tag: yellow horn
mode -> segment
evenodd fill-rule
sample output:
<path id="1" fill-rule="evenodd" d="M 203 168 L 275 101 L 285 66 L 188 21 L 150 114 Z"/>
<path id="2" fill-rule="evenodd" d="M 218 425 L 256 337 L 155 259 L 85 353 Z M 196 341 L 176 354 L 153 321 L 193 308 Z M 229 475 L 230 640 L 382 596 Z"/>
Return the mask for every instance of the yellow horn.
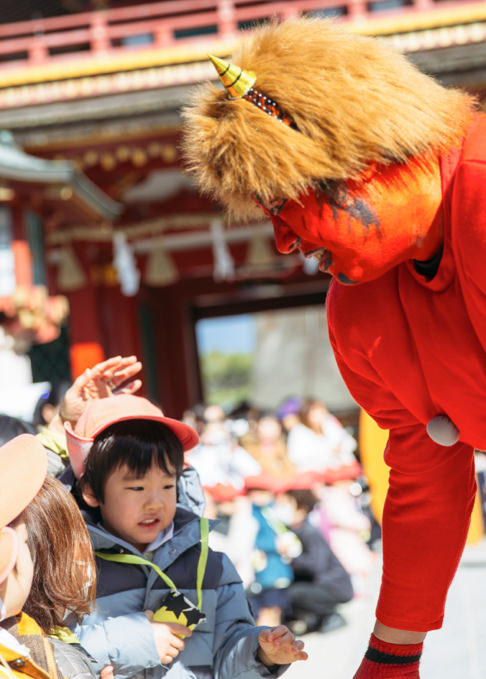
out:
<path id="1" fill-rule="evenodd" d="M 244 72 L 241 68 L 212 55 L 207 55 L 215 67 L 221 81 L 227 91 L 229 99 L 238 99 L 244 97 L 253 86 L 256 80 L 256 75 L 252 72 Z"/>

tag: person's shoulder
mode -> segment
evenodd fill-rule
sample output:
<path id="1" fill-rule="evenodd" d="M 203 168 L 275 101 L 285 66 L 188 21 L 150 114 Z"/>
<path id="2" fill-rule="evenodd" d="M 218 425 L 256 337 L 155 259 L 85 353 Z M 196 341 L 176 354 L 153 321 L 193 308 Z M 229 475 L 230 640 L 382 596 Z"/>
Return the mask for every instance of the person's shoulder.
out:
<path id="1" fill-rule="evenodd" d="M 486 113 L 478 113 L 474 118 L 464 142 L 461 160 L 461 163 L 467 163 L 469 162 L 486 164 Z"/>
<path id="2" fill-rule="evenodd" d="M 191 511 L 183 507 L 177 506 L 174 521 L 174 536 L 177 536 L 178 542 L 182 544 L 185 542 L 189 547 L 193 546 L 199 548 L 200 544 L 201 531 L 202 527 L 202 522 L 208 522 L 208 528 L 210 532 L 219 522 L 217 519 L 209 519 L 202 517 Z M 208 552 L 208 559 L 213 559 L 220 560 L 221 556 L 219 552 L 216 552 L 209 547 Z M 169 542 L 174 538 L 170 538 Z M 165 545 L 162 545 L 160 549 Z"/>
<path id="3" fill-rule="evenodd" d="M 486 216 L 486 195 L 484 191 L 484 187 L 486 180 L 486 114 L 478 115 L 465 142 L 461 158 L 454 170 L 452 180 L 453 188 L 450 192 L 451 214 L 451 246 L 455 255 L 457 267 L 467 269 L 468 275 L 463 277 L 464 283 L 471 279 L 475 283 L 469 288 L 474 294 L 478 289 L 483 296 L 486 288 L 486 279 L 484 265 L 484 258 L 486 250 L 486 241 L 484 235 L 484 220 Z"/>

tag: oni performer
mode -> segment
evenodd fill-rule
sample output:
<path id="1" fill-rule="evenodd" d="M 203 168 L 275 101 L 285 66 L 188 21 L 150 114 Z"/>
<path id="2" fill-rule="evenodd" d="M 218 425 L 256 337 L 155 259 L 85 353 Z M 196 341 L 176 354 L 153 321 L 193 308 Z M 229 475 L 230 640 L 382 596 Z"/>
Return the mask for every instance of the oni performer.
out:
<path id="1" fill-rule="evenodd" d="M 422 644 L 427 632 L 442 627 L 446 596 L 463 551 L 476 492 L 474 449 L 486 449 L 486 264 L 486 121 L 469 94 L 444 87 L 377 39 L 357 36 L 321 19 L 298 19 L 255 29 L 229 63 L 212 56 L 224 88 L 205 84 L 185 111 L 185 146 L 188 164 L 202 191 L 223 203 L 232 217 L 249 217 L 262 209 L 272 220 L 278 249 L 283 253 L 298 251 L 319 261 L 319 268 L 333 276 L 327 300 L 329 332 L 340 371 L 354 398 L 390 434 L 384 458 L 392 470 L 383 521 L 383 571 L 375 625 L 367 652 L 354 678 L 381 677 L 418 677 Z"/>

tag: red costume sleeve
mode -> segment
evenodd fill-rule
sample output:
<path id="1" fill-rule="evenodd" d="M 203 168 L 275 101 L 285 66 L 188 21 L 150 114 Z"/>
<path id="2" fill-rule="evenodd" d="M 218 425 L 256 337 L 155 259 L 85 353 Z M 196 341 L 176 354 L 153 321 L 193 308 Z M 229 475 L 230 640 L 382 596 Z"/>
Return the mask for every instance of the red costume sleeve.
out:
<path id="1" fill-rule="evenodd" d="M 476 491 L 473 449 L 462 442 L 450 447 L 439 446 L 428 437 L 424 424 L 417 420 L 385 385 L 367 358 L 365 350 L 359 348 L 359 337 L 345 332 L 338 334 L 353 345 L 342 352 L 333 330 L 337 323 L 342 331 L 346 313 L 339 304 L 334 305 L 332 292 L 328 300 L 328 317 L 331 341 L 341 373 L 353 396 L 382 427 L 391 431 L 385 456 L 386 462 L 391 467 L 389 488 L 383 516 L 383 542 L 384 558 L 382 583 L 376 616 L 381 623 L 394 628 L 423 632 L 441 627 L 447 592 L 458 565 L 465 542 Z"/>

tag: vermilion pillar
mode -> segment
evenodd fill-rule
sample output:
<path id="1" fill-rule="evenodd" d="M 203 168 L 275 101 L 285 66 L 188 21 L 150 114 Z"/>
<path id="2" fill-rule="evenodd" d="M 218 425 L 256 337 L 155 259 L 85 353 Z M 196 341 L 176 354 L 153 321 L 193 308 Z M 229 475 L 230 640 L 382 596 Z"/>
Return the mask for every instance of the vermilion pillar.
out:
<path id="1" fill-rule="evenodd" d="M 95 292 L 91 286 L 69 294 L 70 313 L 69 320 L 70 354 L 71 368 L 73 380 L 86 369 L 105 359 L 104 355 L 97 316 Z"/>
<path id="2" fill-rule="evenodd" d="M 78 246 L 75 251 L 80 264 L 83 268 L 86 275 L 86 282 L 82 289 L 67 293 L 70 308 L 69 323 L 70 358 L 73 380 L 86 369 L 105 359 L 102 327 L 101 322 L 103 311 L 100 307 L 100 301 L 97 288 L 91 279 L 89 267 L 85 257 L 84 246 Z"/>
<path id="3" fill-rule="evenodd" d="M 30 287 L 33 283 L 32 260 L 29 245 L 25 237 L 24 215 L 22 208 L 18 205 L 13 205 L 11 209 L 12 227 L 12 250 L 14 258 L 15 272 L 16 283 L 17 287 Z"/>

